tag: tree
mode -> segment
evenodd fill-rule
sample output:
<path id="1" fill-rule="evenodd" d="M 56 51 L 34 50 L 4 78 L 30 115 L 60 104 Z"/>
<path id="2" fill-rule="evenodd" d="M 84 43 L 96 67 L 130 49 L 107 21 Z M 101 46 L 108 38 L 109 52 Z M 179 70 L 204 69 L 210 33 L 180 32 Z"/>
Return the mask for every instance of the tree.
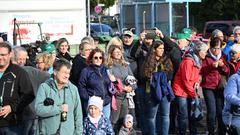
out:
<path id="1" fill-rule="evenodd" d="M 202 2 L 200 3 L 190 3 L 190 15 L 194 17 L 194 21 L 196 24 L 199 23 L 203 23 L 207 21 L 218 20 L 239 20 L 240 18 L 240 1 L 238 0 L 202 0 Z M 201 25 L 200 28 L 202 27 Z"/>
<path id="2" fill-rule="evenodd" d="M 98 2 L 99 1 L 99 3 L 106 5 L 103 7 L 102 6 L 103 10 L 104 10 L 108 8 L 109 8 L 109 7 L 114 5 L 116 0 L 96 0 L 90 0 L 90 5 L 92 10 L 98 3 Z"/>

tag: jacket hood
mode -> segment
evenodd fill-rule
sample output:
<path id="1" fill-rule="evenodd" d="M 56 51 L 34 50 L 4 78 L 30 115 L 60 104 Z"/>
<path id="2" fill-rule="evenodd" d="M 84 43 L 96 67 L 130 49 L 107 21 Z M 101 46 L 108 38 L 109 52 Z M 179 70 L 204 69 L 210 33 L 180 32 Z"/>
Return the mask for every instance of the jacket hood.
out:
<path id="1" fill-rule="evenodd" d="M 185 58 L 192 58 L 194 62 L 194 66 L 198 67 L 199 69 L 201 66 L 201 61 L 197 54 L 196 54 L 192 51 L 189 52 L 185 54 Z"/>

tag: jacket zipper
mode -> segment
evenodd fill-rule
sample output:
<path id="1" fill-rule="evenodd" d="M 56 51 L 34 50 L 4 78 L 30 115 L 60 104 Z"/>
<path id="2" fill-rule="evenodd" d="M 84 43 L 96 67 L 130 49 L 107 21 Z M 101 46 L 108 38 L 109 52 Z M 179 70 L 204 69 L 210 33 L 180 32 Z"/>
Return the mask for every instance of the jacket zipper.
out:
<path id="1" fill-rule="evenodd" d="M 14 90 L 15 81 L 14 80 L 12 86 L 10 96 L 11 98 Z"/>

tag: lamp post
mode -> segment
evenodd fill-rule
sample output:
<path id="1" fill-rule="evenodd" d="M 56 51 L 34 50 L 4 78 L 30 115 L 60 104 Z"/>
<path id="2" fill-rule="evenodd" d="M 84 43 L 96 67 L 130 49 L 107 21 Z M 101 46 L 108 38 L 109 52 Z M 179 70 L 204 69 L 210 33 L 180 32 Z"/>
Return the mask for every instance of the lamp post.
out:
<path id="1" fill-rule="evenodd" d="M 88 7 L 88 13 L 87 11 L 88 16 L 87 14 L 88 18 L 88 36 L 90 36 L 90 0 L 87 0 L 88 5 L 87 9 Z"/>

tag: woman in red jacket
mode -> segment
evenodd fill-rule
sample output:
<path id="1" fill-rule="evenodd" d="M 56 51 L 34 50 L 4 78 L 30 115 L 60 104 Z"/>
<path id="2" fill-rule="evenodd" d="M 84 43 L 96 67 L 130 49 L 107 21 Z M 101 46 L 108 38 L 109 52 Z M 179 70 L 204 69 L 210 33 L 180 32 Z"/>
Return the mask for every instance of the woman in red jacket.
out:
<path id="1" fill-rule="evenodd" d="M 207 108 L 207 123 L 208 131 L 210 135 L 214 135 L 214 132 L 216 123 L 216 119 L 217 117 L 218 125 L 218 135 L 225 135 L 225 127 L 222 120 L 222 112 L 224 100 L 223 93 L 224 88 L 222 87 L 220 88 L 221 77 L 228 75 L 229 71 L 226 60 L 221 51 L 222 41 L 220 38 L 216 37 L 211 40 L 210 45 L 210 49 L 209 49 L 205 59 L 202 63 L 201 76 L 202 74 L 202 81 L 201 85 L 203 89 L 203 93 L 205 101 Z"/>
<path id="2" fill-rule="evenodd" d="M 206 44 L 202 42 L 199 41 L 195 43 L 195 45 L 192 51 L 186 54 L 185 55 L 183 59 L 175 76 L 172 88 L 174 93 L 176 97 L 176 101 L 178 106 L 178 121 L 179 135 L 185 135 L 186 133 L 187 125 L 188 121 L 190 121 L 189 125 L 190 133 L 192 135 L 196 135 L 197 133 L 196 126 L 194 121 L 190 119 L 188 120 L 190 114 L 188 114 L 190 107 L 191 99 L 196 96 L 195 95 L 194 88 L 197 87 L 200 81 L 200 77 L 201 59 L 204 59 L 206 55 L 208 48 Z"/>

